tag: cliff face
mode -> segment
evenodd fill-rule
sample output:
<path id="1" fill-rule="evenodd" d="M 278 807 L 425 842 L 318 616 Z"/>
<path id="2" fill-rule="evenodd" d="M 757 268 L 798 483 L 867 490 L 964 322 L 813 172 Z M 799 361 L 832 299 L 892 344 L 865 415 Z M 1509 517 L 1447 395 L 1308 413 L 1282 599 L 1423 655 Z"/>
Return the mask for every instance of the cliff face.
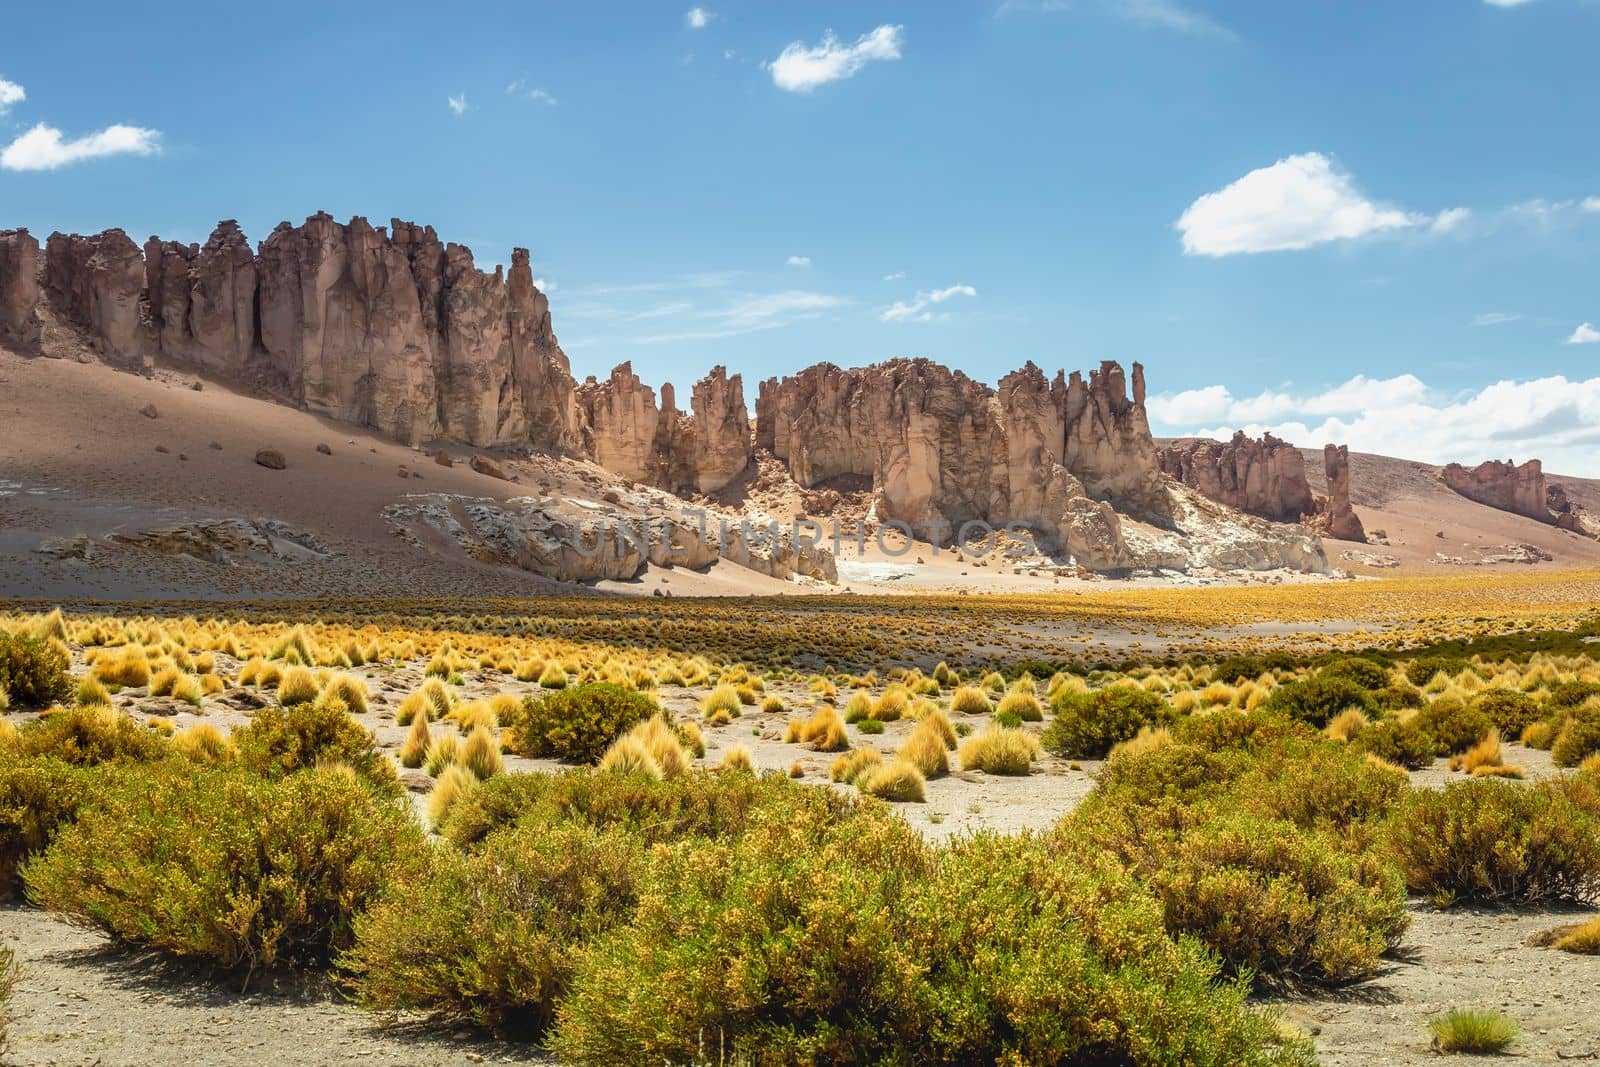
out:
<path id="1" fill-rule="evenodd" d="M 39 244 L 26 229 L 0 231 L 0 340 L 29 351 L 38 345 L 40 337 L 40 324 L 36 309 L 39 299 L 38 279 Z"/>
<path id="2" fill-rule="evenodd" d="M 1269 434 L 1257 441 L 1240 431 L 1227 443 L 1212 441 L 1190 441 L 1158 450 L 1159 469 L 1209 498 L 1254 515 L 1280 522 L 1298 522 L 1315 511 L 1315 502 L 1306 478 L 1304 460 L 1297 448 Z"/>
<path id="3" fill-rule="evenodd" d="M 675 392 L 670 382 L 662 386 L 659 410 L 653 393 L 624 362 L 602 383 L 591 377 L 576 389 L 585 429 L 584 449 L 599 465 L 626 478 L 677 493 L 712 493 L 725 487 L 747 469 L 753 456 L 750 425 L 739 375 L 729 377 L 720 365 L 696 384 L 692 392 L 693 416 L 685 415 L 676 409 Z"/>
<path id="4" fill-rule="evenodd" d="M 1446 486 L 1461 495 L 1487 506 L 1536 519 L 1542 522 L 1553 523 L 1554 519 L 1549 509 L 1546 484 L 1540 459 L 1531 459 L 1519 466 L 1512 463 L 1492 460 L 1471 468 L 1453 463 L 1443 467 L 1439 476 Z"/>
<path id="5" fill-rule="evenodd" d="M 845 474 L 871 478 L 878 517 L 906 523 L 918 535 L 949 544 L 965 522 L 977 520 L 999 527 L 1014 520 L 1032 527 L 1046 549 L 1065 548 L 1087 567 L 1114 570 L 1131 564 L 1114 509 L 1159 513 L 1162 488 L 1141 400 L 1113 395 L 1123 384 L 1121 369 L 1109 363 L 1086 384 L 1075 374 L 1070 386 L 1059 373 L 1052 383 L 1032 363 L 1002 380 L 997 391 L 930 361 L 902 359 L 852 371 L 821 363 L 792 377 L 763 382 L 757 404 L 757 446 L 772 450 L 802 487 L 810 488 Z M 1142 388 L 1142 371 L 1136 367 L 1135 382 Z"/>

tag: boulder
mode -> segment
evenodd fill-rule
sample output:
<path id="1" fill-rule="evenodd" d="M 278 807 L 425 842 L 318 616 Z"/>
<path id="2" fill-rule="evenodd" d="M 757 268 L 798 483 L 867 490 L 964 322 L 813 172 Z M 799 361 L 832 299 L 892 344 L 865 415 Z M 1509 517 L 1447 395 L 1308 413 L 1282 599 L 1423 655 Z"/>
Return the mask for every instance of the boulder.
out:
<path id="1" fill-rule="evenodd" d="M 255 463 L 263 467 L 274 470 L 285 470 L 287 465 L 286 459 L 282 452 L 275 449 L 262 448 L 255 453 Z"/>
<path id="2" fill-rule="evenodd" d="M 499 462 L 482 453 L 475 453 L 470 462 L 471 469 L 481 474 L 501 480 L 511 480 Z"/>

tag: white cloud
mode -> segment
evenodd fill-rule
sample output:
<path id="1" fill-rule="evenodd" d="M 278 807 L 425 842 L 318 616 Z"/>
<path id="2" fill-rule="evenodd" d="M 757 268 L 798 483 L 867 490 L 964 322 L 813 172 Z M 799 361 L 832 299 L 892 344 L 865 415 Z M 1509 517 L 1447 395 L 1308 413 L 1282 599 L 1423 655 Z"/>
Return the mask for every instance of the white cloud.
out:
<path id="1" fill-rule="evenodd" d="M 19 84 L 7 80 L 0 76 L 0 115 L 7 113 L 11 106 L 26 100 L 26 95 L 24 88 Z"/>
<path id="2" fill-rule="evenodd" d="M 1470 218 L 1472 213 L 1468 208 L 1458 207 L 1444 210 L 1434 217 L 1430 224 L 1430 230 L 1436 233 L 1448 233 L 1458 228 Z"/>
<path id="3" fill-rule="evenodd" d="M 553 107 L 557 105 L 558 101 L 556 97 L 542 88 L 536 88 L 531 90 L 526 94 L 528 99 L 546 104 Z"/>
<path id="4" fill-rule="evenodd" d="M 1268 167 L 1257 169 L 1218 191 L 1201 196 L 1192 203 L 1177 222 L 1186 254 L 1218 257 L 1233 254 L 1305 249 L 1321 243 L 1429 223 L 1428 217 L 1377 204 L 1359 194 L 1349 174 L 1338 171 L 1326 156 L 1314 152 L 1290 156 Z"/>
<path id="5" fill-rule="evenodd" d="M 1476 327 L 1485 327 L 1499 325 L 1514 322 L 1520 320 L 1522 316 L 1518 313 L 1498 312 L 1487 312 L 1475 316 L 1471 324 Z"/>
<path id="6" fill-rule="evenodd" d="M 455 115 L 460 116 L 469 110 L 469 105 L 464 94 L 451 95 L 447 96 L 447 103 L 450 109 Z"/>
<path id="7" fill-rule="evenodd" d="M 1411 374 L 1389 379 L 1354 378 L 1336 387 L 1306 393 L 1290 388 L 1237 399 L 1221 384 L 1150 398 L 1148 406 L 1158 436 L 1195 435 L 1225 439 L 1238 429 L 1255 436 L 1268 431 L 1301 447 L 1318 447 L 1327 443 L 1347 443 L 1355 450 L 1442 464 L 1448 462 L 1476 463 L 1488 458 L 1541 458 L 1547 470 L 1575 476 L 1600 476 L 1600 377 L 1578 382 L 1557 376 L 1524 381 L 1503 380 L 1471 392 L 1448 394 L 1429 389 Z"/>
<path id="8" fill-rule="evenodd" d="M 809 256 L 793 255 L 787 256 L 786 265 L 794 267 L 808 268 L 813 264 Z"/>
<path id="9" fill-rule="evenodd" d="M 876 60 L 897 60 L 901 58 L 902 26 L 885 24 L 860 37 L 852 44 L 847 45 L 838 40 L 831 30 L 825 32 L 821 43 L 815 47 L 808 47 L 801 42 L 791 42 L 768 66 L 776 86 L 787 91 L 807 93 L 826 83 L 850 78 L 869 62 Z"/>
<path id="10" fill-rule="evenodd" d="M 506 95 L 519 95 L 529 100 L 542 103 L 553 107 L 557 105 L 558 101 L 554 95 L 542 88 L 527 88 L 526 78 L 519 78 L 507 84 L 504 91 Z M 463 96 L 462 101 L 462 110 L 466 109 L 465 101 Z"/>
<path id="11" fill-rule="evenodd" d="M 908 321 L 929 321 L 933 318 L 932 305 L 942 303 L 956 296 L 971 298 L 978 296 L 976 289 L 970 285 L 958 284 L 943 289 L 919 291 L 911 302 L 897 301 L 892 305 L 880 311 L 879 318 L 885 322 Z"/>
<path id="12" fill-rule="evenodd" d="M 687 24 L 690 28 L 699 29 L 705 28 L 714 16 L 713 12 L 700 7 L 694 7 L 687 12 L 685 18 Z"/>
<path id="13" fill-rule="evenodd" d="M 1581 210 L 1587 213 L 1600 213 L 1600 197 L 1590 196 L 1583 199 L 1580 205 Z"/>
<path id="14" fill-rule="evenodd" d="M 670 313 L 686 322 L 686 329 L 636 338 L 639 343 L 649 344 L 679 341 L 710 340 L 780 328 L 801 320 L 814 318 L 845 303 L 842 299 L 829 294 L 799 290 L 787 290 L 766 294 L 738 294 L 722 306 L 701 310 L 688 306 L 675 309 Z"/>
<path id="15" fill-rule="evenodd" d="M 1590 323 L 1586 321 L 1579 325 L 1564 343 L 1570 345 L 1600 343 L 1600 332 Z"/>
<path id="16" fill-rule="evenodd" d="M 905 271 L 896 271 L 883 276 L 883 281 L 888 282 L 903 280 L 906 276 Z"/>
<path id="17" fill-rule="evenodd" d="M 0 152 L 0 169 L 19 171 L 51 170 L 78 162 L 119 154 L 152 155 L 160 151 L 159 134 L 156 130 L 119 124 L 77 139 L 64 140 L 59 129 L 40 123 L 14 140 Z"/>
<path id="18" fill-rule="evenodd" d="M 1521 6 L 1531 2 L 1531 0 L 1485 0 L 1485 2 L 1491 6 L 1502 8 L 1513 8 Z"/>

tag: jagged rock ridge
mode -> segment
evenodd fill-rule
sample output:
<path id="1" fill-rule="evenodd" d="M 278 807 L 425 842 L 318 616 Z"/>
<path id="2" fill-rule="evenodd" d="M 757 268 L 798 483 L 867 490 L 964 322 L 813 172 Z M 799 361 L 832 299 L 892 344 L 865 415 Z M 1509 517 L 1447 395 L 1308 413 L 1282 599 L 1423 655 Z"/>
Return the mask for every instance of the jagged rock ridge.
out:
<path id="1" fill-rule="evenodd" d="M 118 229 L 91 236 L 52 234 L 39 270 L 36 242 L 22 230 L 0 233 L 0 335 L 25 346 L 37 334 L 38 306 L 82 333 L 105 361 L 138 370 L 158 363 L 223 378 L 329 417 L 372 428 L 409 444 L 448 438 L 476 447 L 518 446 L 594 460 L 617 475 L 676 493 L 716 494 L 750 470 L 756 449 L 770 450 L 806 490 L 840 477 L 871 482 L 878 521 L 904 522 L 917 534 L 948 544 L 968 521 L 1027 527 L 1042 547 L 1095 570 L 1122 570 L 1142 564 L 1122 535 L 1119 513 L 1173 531 L 1178 511 L 1145 417 L 1143 369 L 1134 363 L 1130 383 L 1121 366 L 1107 361 L 1089 375 L 1056 373 L 1052 380 L 1031 363 L 1001 380 L 996 390 L 927 360 L 900 360 L 849 371 L 825 363 L 761 385 L 753 436 L 741 378 L 718 367 L 692 388 L 690 413 L 679 412 L 670 384 L 657 396 L 624 363 L 605 380 L 576 383 L 553 331 L 548 301 L 534 284 L 527 250 L 515 249 L 509 271 L 479 271 L 467 247 L 441 242 L 433 229 L 395 219 L 387 230 L 356 216 L 346 225 L 321 212 L 297 227 L 283 222 L 253 252 L 236 222 L 222 221 L 203 246 L 151 239 L 141 248 Z"/>
<path id="2" fill-rule="evenodd" d="M 1267 433 L 1257 442 L 1238 430 L 1229 442 L 1198 440 L 1181 442 L 1158 450 L 1158 460 L 1161 470 L 1211 499 L 1272 521 L 1296 522 L 1315 512 L 1315 501 L 1306 477 L 1304 458 L 1297 448 Z"/>

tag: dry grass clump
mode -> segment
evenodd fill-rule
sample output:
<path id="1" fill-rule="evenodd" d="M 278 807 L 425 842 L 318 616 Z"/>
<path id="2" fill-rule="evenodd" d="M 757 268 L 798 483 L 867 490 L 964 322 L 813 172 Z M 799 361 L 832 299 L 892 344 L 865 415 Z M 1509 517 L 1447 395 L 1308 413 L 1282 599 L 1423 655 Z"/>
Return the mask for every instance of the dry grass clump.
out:
<path id="1" fill-rule="evenodd" d="M 408 732 L 398 752 L 398 758 L 401 765 L 407 768 L 417 768 L 422 766 L 432 745 L 432 738 L 425 708 L 419 707 L 410 720 Z"/>
<path id="2" fill-rule="evenodd" d="M 1521 767 L 1505 765 L 1503 758 L 1499 733 L 1496 728 L 1484 739 L 1465 751 L 1450 758 L 1450 769 L 1479 777 L 1490 776 L 1512 778 L 1520 778 L 1524 775 Z"/>
<path id="3" fill-rule="evenodd" d="M 925 800 L 925 779 L 923 773 L 909 761 L 899 758 L 882 764 L 858 779 L 858 787 L 865 793 L 892 802 L 921 802 Z"/>
<path id="4" fill-rule="evenodd" d="M 443 733 L 433 738 L 423 761 L 423 770 L 431 776 L 437 777 L 447 768 L 457 763 L 461 753 L 461 743 L 458 735 L 453 733 Z"/>
<path id="5" fill-rule="evenodd" d="M 836 758 L 830 767 L 829 774 L 830 780 L 851 785 L 855 785 L 884 762 L 882 756 L 875 748 L 861 748 Z"/>
<path id="6" fill-rule="evenodd" d="M 643 720 L 615 741 L 600 760 L 599 770 L 621 773 L 641 773 L 660 780 L 674 778 L 689 769 L 696 755 L 691 744 L 659 713 Z M 703 754 L 704 749 L 696 728 L 693 740 L 699 744 L 699 752 Z"/>
<path id="7" fill-rule="evenodd" d="M 700 706 L 704 717 L 709 721 L 716 721 L 721 725 L 733 719 L 741 716 L 743 701 L 736 687 L 729 684 L 721 684 L 703 699 Z"/>
<path id="8" fill-rule="evenodd" d="M 1585 955 L 1600 955 L 1600 917 L 1566 928 L 1551 943 L 1553 948 L 1570 953 Z"/>
<path id="9" fill-rule="evenodd" d="M 1434 1049 L 1442 1053 L 1462 1053 L 1474 1055 L 1490 1055 L 1502 1053 L 1513 1043 L 1520 1033 L 1518 1026 L 1503 1014 L 1494 1011 L 1456 1009 L 1427 1023 L 1432 1036 Z"/>
<path id="10" fill-rule="evenodd" d="M 786 729 L 784 741 L 788 743 L 811 744 L 816 750 L 825 752 L 842 751 L 850 747 L 845 722 L 834 707 L 824 705 L 810 718 L 802 720 L 791 720 Z"/>
<path id="11" fill-rule="evenodd" d="M 994 708 L 988 697 L 981 689 L 973 687 L 960 687 L 952 694 L 950 706 L 952 713 L 970 715 L 988 715 Z"/>
<path id="12" fill-rule="evenodd" d="M 87 674 L 81 678 L 76 690 L 75 702 L 78 707 L 110 706 L 112 702 L 110 693 L 96 676 L 92 674 Z M 0 711 L 4 711 L 4 706 L 0 704 Z"/>
<path id="13" fill-rule="evenodd" d="M 208 764 L 228 763 L 238 757 L 237 748 L 227 736 L 212 723 L 196 723 L 186 728 L 175 732 L 170 739 L 173 749 L 196 762 Z"/>
<path id="14" fill-rule="evenodd" d="M 1109 757 L 1140 755 L 1162 749 L 1175 743 L 1172 733 L 1167 727 L 1159 727 L 1143 726 L 1133 739 L 1117 744 L 1111 751 Z"/>
<path id="15" fill-rule="evenodd" d="M 949 747 L 946 743 L 946 736 L 934 719 L 930 717 L 917 725 L 900 749 L 896 759 L 908 763 L 915 767 L 924 778 L 936 778 L 949 773 Z M 954 737 L 953 728 L 949 736 Z"/>
<path id="16" fill-rule="evenodd" d="M 1332 740 L 1347 743 L 1355 740 L 1370 724 L 1370 720 L 1366 713 L 1358 708 L 1348 708 L 1333 717 L 1324 729 L 1324 734 Z"/>
<path id="17" fill-rule="evenodd" d="M 93 668 L 94 676 L 108 684 L 129 688 L 145 686 L 150 682 L 150 666 L 144 649 L 140 646 L 127 646 L 116 656 L 97 659 Z"/>
<path id="18" fill-rule="evenodd" d="M 485 780 L 505 770 L 499 742 L 492 728 L 481 724 L 473 728 L 462 747 L 459 765 L 470 771 L 479 780 Z"/>
<path id="19" fill-rule="evenodd" d="M 538 683 L 542 688 L 559 690 L 565 689 L 569 682 L 568 675 L 559 663 L 553 661 L 548 663 L 538 677 Z"/>
<path id="20" fill-rule="evenodd" d="M 958 756 L 962 770 L 979 770 L 991 774 L 1017 776 L 1029 774 L 1041 751 L 1038 741 L 1020 729 L 991 724 L 963 741 L 960 746 Z"/>
<path id="21" fill-rule="evenodd" d="M 430 825 L 436 828 L 442 824 L 455 804 L 478 786 L 479 780 L 472 771 L 458 764 L 453 764 L 443 770 L 426 799 L 426 812 Z"/>
<path id="22" fill-rule="evenodd" d="M 369 696 L 365 681 L 349 674 L 336 673 L 328 679 L 321 692 L 319 699 L 334 698 L 339 700 L 354 714 L 363 714 L 367 713 Z"/>
<path id="23" fill-rule="evenodd" d="M 1020 721 L 1038 722 L 1043 720 L 1043 711 L 1039 701 L 1032 691 L 1030 686 L 1028 691 L 1016 690 L 1007 693 L 1000 701 L 995 710 L 997 716 L 1014 716 Z"/>
<path id="24" fill-rule="evenodd" d="M 844 722 L 852 724 L 872 718 L 873 701 L 868 693 L 861 691 L 857 691 L 851 695 L 850 699 L 846 702 L 843 712 Z"/>
<path id="25" fill-rule="evenodd" d="M 291 666 L 283 675 L 278 684 L 277 695 L 280 704 L 286 707 L 298 704 L 315 702 L 320 691 L 316 678 L 310 670 L 302 666 Z"/>
<path id="26" fill-rule="evenodd" d="M 717 769 L 723 772 L 743 772 L 751 774 L 756 774 L 758 768 L 752 753 L 746 745 L 734 745 L 725 752 L 722 760 Z"/>
<path id="27" fill-rule="evenodd" d="M 908 690 L 900 686 L 889 686 L 871 706 L 870 717 L 881 722 L 893 722 L 905 717 L 911 710 L 911 700 Z"/>
<path id="28" fill-rule="evenodd" d="M 786 710 L 786 706 L 782 698 L 776 695 L 769 695 L 763 699 L 760 709 L 763 713 L 780 713 Z"/>

